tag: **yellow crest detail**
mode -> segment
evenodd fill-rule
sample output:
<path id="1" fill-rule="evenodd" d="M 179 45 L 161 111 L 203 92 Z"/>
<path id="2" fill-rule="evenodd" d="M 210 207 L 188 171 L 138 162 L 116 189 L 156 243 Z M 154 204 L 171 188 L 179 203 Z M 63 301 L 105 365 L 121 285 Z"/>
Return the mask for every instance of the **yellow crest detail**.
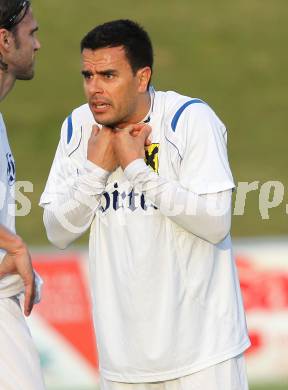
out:
<path id="1" fill-rule="evenodd" d="M 154 172 L 158 173 L 159 163 L 158 155 L 159 151 L 159 143 L 153 143 L 145 148 L 145 163 L 152 168 Z"/>

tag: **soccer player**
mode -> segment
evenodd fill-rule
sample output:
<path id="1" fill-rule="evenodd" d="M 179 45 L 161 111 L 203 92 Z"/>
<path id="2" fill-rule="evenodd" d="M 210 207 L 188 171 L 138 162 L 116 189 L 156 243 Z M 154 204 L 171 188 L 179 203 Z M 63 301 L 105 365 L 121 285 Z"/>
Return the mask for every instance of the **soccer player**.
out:
<path id="1" fill-rule="evenodd" d="M 83 38 L 81 45 L 84 88 L 88 102 L 72 112 L 64 122 L 57 151 L 40 204 L 44 207 L 44 222 L 49 240 L 60 248 L 65 248 L 90 227 L 90 277 L 93 300 L 93 314 L 99 353 L 102 390 L 248 390 L 243 354 L 249 344 L 238 278 L 232 254 L 230 232 L 231 212 L 231 194 L 234 184 L 227 157 L 226 144 L 227 132 L 222 122 L 204 101 L 171 92 L 155 91 L 150 85 L 153 63 L 153 49 L 147 33 L 135 22 L 127 20 L 116 20 L 96 27 Z"/>
<path id="2" fill-rule="evenodd" d="M 15 232 L 15 202 L 14 198 L 15 164 L 8 142 L 5 125 L 0 113 L 0 169 L 1 191 L 0 220 L 0 388 L 4 390 L 43 390 L 44 386 L 38 356 L 20 307 L 19 297 L 25 289 L 24 311 L 26 316 L 30 314 L 36 298 L 37 283 L 40 283 L 37 275 L 33 271 L 29 252 L 25 243 Z M 9 93 L 17 79 L 28 80 L 33 79 L 34 69 L 34 59 L 36 51 L 41 47 L 35 35 L 38 27 L 33 15 L 29 0 L 0 0 L 0 97 L 1 101 Z"/>

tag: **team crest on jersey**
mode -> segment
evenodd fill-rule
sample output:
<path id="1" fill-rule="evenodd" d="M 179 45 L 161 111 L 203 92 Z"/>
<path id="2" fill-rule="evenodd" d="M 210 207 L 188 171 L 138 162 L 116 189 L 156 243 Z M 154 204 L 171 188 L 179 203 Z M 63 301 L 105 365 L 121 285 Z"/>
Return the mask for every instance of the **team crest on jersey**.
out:
<path id="1" fill-rule="evenodd" d="M 159 150 L 159 143 L 152 143 L 152 144 L 145 148 L 145 163 L 152 168 L 154 172 L 158 173 L 159 163 L 159 156 L 158 158 Z"/>
<path id="2" fill-rule="evenodd" d="M 8 183 L 11 187 L 15 182 L 16 178 L 16 174 L 15 163 L 14 159 L 11 153 L 6 153 L 7 165 L 7 173 Z"/>

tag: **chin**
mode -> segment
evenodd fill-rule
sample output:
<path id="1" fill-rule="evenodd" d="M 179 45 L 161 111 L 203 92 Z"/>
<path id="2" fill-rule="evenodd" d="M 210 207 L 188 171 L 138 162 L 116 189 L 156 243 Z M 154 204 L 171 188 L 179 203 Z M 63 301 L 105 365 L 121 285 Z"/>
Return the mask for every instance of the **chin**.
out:
<path id="1" fill-rule="evenodd" d="M 103 126 L 108 127 L 114 128 L 115 126 L 116 128 L 119 123 L 119 122 L 112 119 L 99 118 L 93 113 L 94 118 L 97 123 Z"/>
<path id="2" fill-rule="evenodd" d="M 35 73 L 33 68 L 30 69 L 25 71 L 20 72 L 16 75 L 16 79 L 19 80 L 30 80 L 34 78 L 34 75 Z"/>
<path id="3" fill-rule="evenodd" d="M 33 73 L 27 74 L 25 74 L 17 75 L 16 79 L 19 80 L 32 80 L 34 77 L 34 71 Z"/>
<path id="4" fill-rule="evenodd" d="M 105 127 L 114 128 L 118 126 L 118 123 L 112 122 L 104 122 L 106 123 L 102 122 L 103 123 L 99 122 L 98 123 Z"/>

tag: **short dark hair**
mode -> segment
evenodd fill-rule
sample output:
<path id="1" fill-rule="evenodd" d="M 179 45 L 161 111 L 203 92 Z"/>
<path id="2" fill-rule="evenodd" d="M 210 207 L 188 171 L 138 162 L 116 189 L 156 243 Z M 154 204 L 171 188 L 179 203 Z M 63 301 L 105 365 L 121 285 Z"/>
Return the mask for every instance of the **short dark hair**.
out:
<path id="1" fill-rule="evenodd" d="M 17 25 L 20 23 L 25 16 L 30 6 L 31 0 L 0 0 L 0 28 L 5 28 L 8 30 L 15 30 Z"/>
<path id="2" fill-rule="evenodd" d="M 89 49 L 94 50 L 107 47 L 114 47 L 123 46 L 127 58 L 134 74 L 140 69 L 149 66 L 152 72 L 153 62 L 153 50 L 151 41 L 146 31 L 136 22 L 129 20 L 119 19 L 102 24 L 97 26 L 88 33 L 81 41 L 81 52 L 85 49 Z"/>

